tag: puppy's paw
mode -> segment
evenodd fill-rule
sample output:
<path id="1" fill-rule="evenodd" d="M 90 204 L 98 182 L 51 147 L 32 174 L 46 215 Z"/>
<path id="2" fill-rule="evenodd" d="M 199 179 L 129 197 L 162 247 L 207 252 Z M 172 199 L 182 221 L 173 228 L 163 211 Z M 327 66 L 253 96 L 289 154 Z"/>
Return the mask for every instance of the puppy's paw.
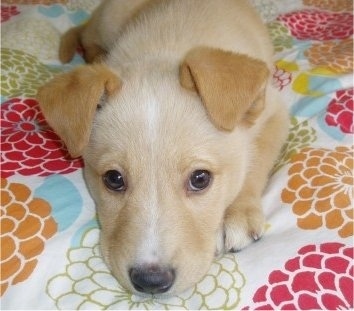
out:
<path id="1" fill-rule="evenodd" d="M 251 204 L 247 205 L 234 207 L 226 213 L 224 221 L 224 252 L 235 252 L 239 251 L 251 243 L 260 239 L 264 232 L 265 220 L 263 213 L 260 206 Z"/>
<path id="2" fill-rule="evenodd" d="M 217 232 L 216 240 L 216 244 L 215 257 L 218 258 L 222 256 L 224 254 L 225 250 L 224 245 L 225 240 L 224 229 L 222 225 Z"/>

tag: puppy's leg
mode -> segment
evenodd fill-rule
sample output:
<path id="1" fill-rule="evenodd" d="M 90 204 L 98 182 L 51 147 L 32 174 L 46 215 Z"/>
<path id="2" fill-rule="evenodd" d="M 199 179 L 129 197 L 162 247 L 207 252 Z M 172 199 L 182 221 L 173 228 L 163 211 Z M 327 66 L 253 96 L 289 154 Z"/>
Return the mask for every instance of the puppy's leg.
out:
<path id="1" fill-rule="evenodd" d="M 107 54 L 107 52 L 100 46 L 96 44 L 92 44 L 88 45 L 83 44 L 84 52 L 84 58 L 87 63 L 97 63 L 102 62 Z"/>
<path id="2" fill-rule="evenodd" d="M 72 28 L 67 31 L 61 38 L 59 50 L 59 58 L 62 63 L 67 63 L 71 61 L 78 47 L 82 46 L 84 54 L 84 58 L 87 63 L 91 63 L 98 62 L 102 61 L 107 53 L 100 45 L 95 43 L 100 41 L 98 34 L 92 29 L 90 22 L 87 24 L 83 25 Z"/>
<path id="3" fill-rule="evenodd" d="M 223 231 L 224 239 L 224 251 L 237 251 L 243 248 L 252 242 L 259 239 L 263 233 L 265 221 L 261 205 L 261 198 L 263 190 L 268 178 L 269 173 L 279 153 L 281 147 L 287 135 L 288 127 L 288 118 L 285 110 L 280 109 L 267 123 L 265 127 L 261 130 L 260 135 L 256 141 L 256 148 L 254 157 L 243 187 L 241 191 L 232 205 L 228 207 L 225 214 Z"/>
<path id="4" fill-rule="evenodd" d="M 77 48 L 80 44 L 80 39 L 81 33 L 85 27 L 86 26 L 82 25 L 70 29 L 61 37 L 59 51 L 59 58 L 62 63 L 67 63 L 71 61 L 74 56 L 75 53 Z"/>
<path id="5" fill-rule="evenodd" d="M 224 230 L 224 252 L 237 252 L 252 242 L 257 240 L 262 236 L 264 228 L 265 221 L 261 206 L 261 197 L 262 187 L 253 185 L 250 180 L 252 177 L 260 179 L 265 179 L 258 174 L 251 173 L 239 195 L 233 203 L 226 211 L 223 230 Z"/>

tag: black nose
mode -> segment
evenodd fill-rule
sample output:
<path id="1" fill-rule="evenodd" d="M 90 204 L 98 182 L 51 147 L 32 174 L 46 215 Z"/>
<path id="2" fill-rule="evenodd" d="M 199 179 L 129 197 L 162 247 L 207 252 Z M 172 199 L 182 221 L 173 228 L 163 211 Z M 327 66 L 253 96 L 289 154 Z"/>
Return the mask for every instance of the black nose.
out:
<path id="1" fill-rule="evenodd" d="M 163 293 L 167 292 L 171 287 L 175 279 L 175 273 L 173 269 L 164 268 L 155 265 L 151 266 L 132 268 L 129 271 L 129 275 L 132 283 L 135 289 L 141 292 L 152 294 L 156 294 Z"/>

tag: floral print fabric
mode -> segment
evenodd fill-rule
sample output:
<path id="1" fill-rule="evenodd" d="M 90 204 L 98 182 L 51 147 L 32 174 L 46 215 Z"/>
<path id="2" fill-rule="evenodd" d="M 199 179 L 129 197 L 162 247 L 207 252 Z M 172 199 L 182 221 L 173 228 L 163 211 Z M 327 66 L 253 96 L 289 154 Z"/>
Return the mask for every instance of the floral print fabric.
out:
<path id="1" fill-rule="evenodd" d="M 38 198 L 33 198 L 30 190 L 23 184 L 10 183 L 5 179 L 1 179 L 1 244 L 2 248 L 1 257 L 1 274 L 0 278 L 1 284 L 1 295 L 5 292 L 9 285 L 15 284 L 28 278 L 38 263 L 37 257 L 42 253 L 45 247 L 45 242 L 55 234 L 57 230 L 57 225 L 51 215 L 51 208 L 48 202 Z"/>
<path id="2" fill-rule="evenodd" d="M 60 139 L 49 127 L 46 123 L 37 103 L 34 99 L 26 99 L 14 98 L 2 104 L 1 111 L 1 122 L 2 126 L 1 145 L 2 176 L 7 177 L 14 174 L 46 176 L 55 173 L 66 174 L 74 171 L 82 167 L 84 163 L 79 159 L 70 159 L 64 146 Z"/>
<path id="3" fill-rule="evenodd" d="M 268 278 L 268 283 L 260 287 L 255 293 L 251 310 L 302 310 L 306 309 L 321 310 L 349 310 L 353 305 L 353 286 L 354 282 L 353 269 L 353 256 L 354 248 L 338 243 L 325 243 L 317 246 L 312 244 L 302 247 L 298 252 L 297 256 L 288 260 L 285 264 L 283 270 L 276 270 L 271 272 Z"/>
<path id="4" fill-rule="evenodd" d="M 5 0 L 1 6 L 2 45 L 1 55 L 1 218 L 0 295 L 4 309 L 240 309 L 248 310 L 331 309 L 353 310 L 353 216 L 353 132 L 353 2 L 346 0 L 250 0 L 267 25 L 275 50 L 273 74 L 273 85 L 280 93 L 291 115 L 290 128 L 288 138 L 273 169 L 262 201 L 267 220 L 264 238 L 236 254 L 227 254 L 214 262 L 206 276 L 192 288 L 177 296 L 164 298 L 134 296 L 119 285 L 103 262 L 99 249 L 99 226 L 96 219 L 95 206 L 88 192 L 82 174 L 83 160 L 70 158 L 62 141 L 46 123 L 35 97 L 38 88 L 55 75 L 84 63 L 78 52 L 70 64 L 62 65 L 57 58 L 60 35 L 69 28 L 84 23 L 100 0 Z"/>
<path id="5" fill-rule="evenodd" d="M 283 202 L 291 204 L 293 212 L 297 217 L 297 223 L 300 228 L 305 229 L 316 229 L 324 225 L 328 229 L 336 229 L 341 237 L 346 237 L 353 236 L 353 192 L 354 188 L 353 169 L 353 149 L 342 147 L 338 147 L 334 150 L 305 148 L 299 153 L 292 157 L 291 166 L 288 171 L 289 177 L 287 186 L 283 191 L 281 195 Z"/>

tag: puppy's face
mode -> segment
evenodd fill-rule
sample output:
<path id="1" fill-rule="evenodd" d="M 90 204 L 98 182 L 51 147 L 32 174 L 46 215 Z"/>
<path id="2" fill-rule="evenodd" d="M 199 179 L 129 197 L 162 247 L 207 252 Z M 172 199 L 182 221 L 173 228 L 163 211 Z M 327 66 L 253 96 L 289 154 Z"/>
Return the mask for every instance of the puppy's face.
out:
<path id="1" fill-rule="evenodd" d="M 132 290 L 145 291 L 157 293 L 166 291 L 178 292 L 192 285 L 204 275 L 209 267 L 215 253 L 217 231 L 221 225 L 225 208 L 232 202 L 240 187 L 246 170 L 247 154 L 246 134 L 240 129 L 235 135 L 217 130 L 210 121 L 197 95 L 190 94 L 171 78 L 150 72 L 148 76 L 125 81 L 119 95 L 108 100 L 96 115 L 90 141 L 84 155 L 86 166 L 86 177 L 92 194 L 96 201 L 101 228 L 101 244 L 103 253 L 113 272 L 124 285 Z"/>
<path id="2" fill-rule="evenodd" d="M 73 155 L 83 154 L 85 161 L 85 175 L 91 193 L 96 202 L 101 229 L 101 246 L 103 257 L 121 284 L 132 291 L 158 294 L 165 293 L 172 294 L 177 293 L 195 284 L 207 271 L 215 254 L 217 233 L 223 222 L 224 212 L 240 191 L 247 169 L 249 158 L 249 127 L 262 109 L 262 102 L 259 98 L 267 75 L 266 65 L 246 57 L 209 49 L 198 49 L 187 56 L 180 68 L 179 78 L 174 70 L 145 70 L 122 77 L 122 81 L 103 65 L 87 66 L 52 81 L 39 92 L 41 107 L 48 121 L 64 140 Z M 246 64 L 247 70 L 254 65 L 254 77 L 250 80 L 243 74 L 242 69 Z M 236 68 L 228 73 L 230 67 L 237 66 L 242 79 L 232 78 Z M 71 116 L 66 121 L 57 121 L 62 114 Z M 58 106 L 52 101 L 59 101 L 63 104 Z M 243 83 L 251 80 L 248 86 Z M 213 76 L 207 74 L 210 69 Z M 99 109 L 95 110 L 100 101 Z"/>

